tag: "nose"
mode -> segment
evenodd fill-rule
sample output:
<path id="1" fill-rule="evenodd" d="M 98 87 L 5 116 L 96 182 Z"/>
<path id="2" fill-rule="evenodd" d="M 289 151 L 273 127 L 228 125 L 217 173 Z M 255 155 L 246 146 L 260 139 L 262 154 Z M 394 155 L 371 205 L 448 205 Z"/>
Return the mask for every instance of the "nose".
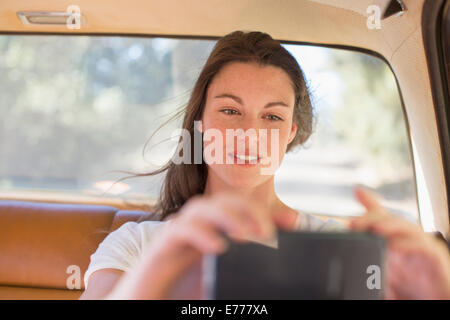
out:
<path id="1" fill-rule="evenodd" d="M 236 136 L 238 145 L 240 144 L 246 147 L 246 150 L 256 148 L 252 150 L 257 150 L 258 143 L 259 139 L 259 134 L 260 124 L 257 119 L 250 119 L 248 118 L 241 122 L 242 126 L 238 129 L 242 129 Z"/>
<path id="2" fill-rule="evenodd" d="M 236 136 L 238 146 L 239 145 L 243 145 L 247 147 L 245 148 L 251 148 L 251 146 L 257 146 L 258 144 L 258 131 L 252 128 L 248 128 L 251 130 L 243 130 L 246 132 L 238 132 Z"/>

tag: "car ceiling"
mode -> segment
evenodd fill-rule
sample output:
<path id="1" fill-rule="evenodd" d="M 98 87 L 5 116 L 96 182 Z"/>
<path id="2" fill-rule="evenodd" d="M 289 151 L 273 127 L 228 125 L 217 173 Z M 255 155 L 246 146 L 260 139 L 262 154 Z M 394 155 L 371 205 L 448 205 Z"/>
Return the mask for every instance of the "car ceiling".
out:
<path id="1" fill-rule="evenodd" d="M 382 3 L 387 0 L 210 0 L 117 0 L 113 1 L 99 0 L 79 0 L 75 1 L 47 0 L 34 1 L 20 0 L 3 0 L 0 4 L 0 32 L 35 32 L 141 34 L 153 35 L 219 37 L 235 30 L 255 30 L 267 32 L 278 40 L 303 42 L 317 44 L 358 47 L 376 52 L 384 57 L 391 66 L 398 80 L 405 105 L 410 128 L 419 159 L 423 168 L 426 182 L 429 191 L 436 227 L 445 234 L 449 234 L 449 224 L 444 173 L 438 133 L 422 37 L 421 22 L 422 7 L 425 0 L 403 0 L 407 10 L 405 14 L 399 17 L 391 16 L 381 22 L 381 29 L 370 29 L 366 27 L 367 15 L 366 10 L 369 5 Z M 70 30 L 63 26 L 36 26 L 24 25 L 17 16 L 17 11 L 65 11 L 68 6 L 74 4 L 78 5 L 86 22 L 80 30 Z"/>

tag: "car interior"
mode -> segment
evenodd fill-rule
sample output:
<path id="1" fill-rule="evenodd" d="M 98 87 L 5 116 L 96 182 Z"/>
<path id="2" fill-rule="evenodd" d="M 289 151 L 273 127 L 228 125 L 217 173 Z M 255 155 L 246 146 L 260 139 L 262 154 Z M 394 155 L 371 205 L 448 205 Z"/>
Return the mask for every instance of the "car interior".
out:
<path id="1" fill-rule="evenodd" d="M 288 0 L 282 1 L 260 0 L 188 0 L 147 1 L 135 0 L 107 2 L 82 0 L 66 1 L 45 0 L 41 1 L 5 0 L 0 3 L 0 60 L 8 61 L 1 38 L 38 37 L 43 40 L 56 36 L 66 38 L 81 36 L 94 39 L 94 45 L 109 37 L 140 39 L 198 40 L 213 41 L 234 30 L 256 30 L 266 32 L 284 44 L 337 49 L 367 54 L 381 60 L 394 75 L 411 149 L 414 201 L 422 228 L 428 232 L 435 232 L 447 240 L 450 235 L 450 137 L 449 133 L 450 111 L 450 0 Z M 140 217 L 152 212 L 152 202 L 125 200 L 111 196 L 98 196 L 86 194 L 70 195 L 37 191 L 27 192 L 2 185 L 2 177 L 8 169 L 0 160 L 0 299 L 78 299 L 84 290 L 83 275 L 89 264 L 91 256 L 107 234 L 129 221 L 138 221 Z M 81 11 L 80 28 L 67 28 L 67 8 L 73 4 Z M 8 149 L 5 143 L 14 139 L 14 135 L 0 127 L 0 158 L 7 157 Z M 374 24 L 373 14 L 378 15 L 382 25 L 378 28 Z M 2 101 L 0 94 L 0 103 L 5 108 L 14 103 L 9 100 Z M 8 116 L 0 126 L 8 127 Z M 369 8 L 381 8 L 380 12 L 373 13 Z M 77 153 L 84 152 L 81 145 Z M 33 155 L 21 154 L 30 159 Z M 19 131 L 28 131 L 29 126 Z M 332 216 L 327 213 L 324 218 Z"/>

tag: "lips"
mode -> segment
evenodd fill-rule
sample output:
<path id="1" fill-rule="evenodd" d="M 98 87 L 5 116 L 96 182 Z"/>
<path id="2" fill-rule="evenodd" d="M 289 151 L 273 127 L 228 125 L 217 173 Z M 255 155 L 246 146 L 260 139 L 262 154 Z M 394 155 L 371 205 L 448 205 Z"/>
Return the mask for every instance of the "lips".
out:
<path id="1" fill-rule="evenodd" d="M 256 161 L 260 158 L 257 156 L 243 155 L 235 154 L 235 158 L 240 160 L 244 160 L 248 162 L 252 161 Z"/>
<path id="2" fill-rule="evenodd" d="M 239 165 L 254 165 L 258 164 L 261 159 L 262 158 L 256 155 L 254 155 L 238 154 L 236 153 L 232 155 L 235 161 L 234 160 L 234 164 Z"/>

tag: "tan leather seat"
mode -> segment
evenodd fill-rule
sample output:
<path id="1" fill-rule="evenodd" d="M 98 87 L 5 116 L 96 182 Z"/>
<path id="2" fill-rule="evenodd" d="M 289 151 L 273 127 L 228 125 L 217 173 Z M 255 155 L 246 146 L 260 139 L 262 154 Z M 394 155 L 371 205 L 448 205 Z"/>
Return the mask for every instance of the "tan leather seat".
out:
<path id="1" fill-rule="evenodd" d="M 57 204 L 2 200 L 0 204 L 0 299 L 77 299 L 84 290 L 83 276 L 89 264 L 91 255 L 108 233 L 116 229 L 128 221 L 135 221 L 146 212 L 136 211 L 119 211 L 114 207 L 94 205 L 85 205 Z M 68 278 L 70 287 L 76 285 L 79 278 L 80 289 L 68 289 Z"/>

